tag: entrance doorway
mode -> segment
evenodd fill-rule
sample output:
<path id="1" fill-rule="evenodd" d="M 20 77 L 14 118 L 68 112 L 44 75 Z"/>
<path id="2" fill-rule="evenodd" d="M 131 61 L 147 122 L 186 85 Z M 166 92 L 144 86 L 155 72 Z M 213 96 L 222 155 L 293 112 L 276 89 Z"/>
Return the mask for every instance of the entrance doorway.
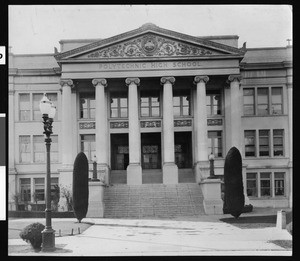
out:
<path id="1" fill-rule="evenodd" d="M 161 159 L 161 133 L 142 133 L 141 136 L 141 148 L 142 168 L 143 172 L 142 177 L 142 183 L 162 183 Z"/>
<path id="2" fill-rule="evenodd" d="M 192 166 L 193 162 L 192 151 L 192 132 L 176 132 L 174 133 L 175 143 L 175 164 L 177 165 L 178 169 L 178 179 L 179 183 L 194 183 L 195 181 L 195 177 L 193 173 Z"/>
<path id="3" fill-rule="evenodd" d="M 128 165 L 129 165 L 129 148 L 128 135 L 127 133 L 125 134 L 111 134 L 111 183 L 116 184 L 126 184 L 127 182 L 127 174 L 126 170 Z"/>

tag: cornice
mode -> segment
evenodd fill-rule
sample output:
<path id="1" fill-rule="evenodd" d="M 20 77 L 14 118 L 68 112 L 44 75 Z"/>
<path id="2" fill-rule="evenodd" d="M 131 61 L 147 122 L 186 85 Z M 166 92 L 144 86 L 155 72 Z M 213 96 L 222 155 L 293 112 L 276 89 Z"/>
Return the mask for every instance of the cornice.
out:
<path id="1" fill-rule="evenodd" d="M 10 68 L 9 71 L 9 75 L 16 76 L 24 76 L 41 75 L 45 76 L 48 75 L 53 75 L 57 76 L 61 75 L 61 70 L 58 66 L 58 68 L 54 68 L 38 69 L 24 69 Z"/>
<path id="2" fill-rule="evenodd" d="M 255 63 L 247 63 L 241 62 L 240 64 L 240 68 L 243 70 L 247 70 L 264 69 L 279 69 L 288 68 L 292 68 L 293 66 L 292 62 L 273 62 Z"/>

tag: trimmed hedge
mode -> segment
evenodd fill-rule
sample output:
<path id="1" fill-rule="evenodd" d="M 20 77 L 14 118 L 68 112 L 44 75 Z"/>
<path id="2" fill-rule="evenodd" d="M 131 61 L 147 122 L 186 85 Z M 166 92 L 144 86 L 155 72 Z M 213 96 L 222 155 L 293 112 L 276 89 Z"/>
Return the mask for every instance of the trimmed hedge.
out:
<path id="1" fill-rule="evenodd" d="M 42 232 L 45 228 L 46 227 L 42 224 L 37 222 L 35 223 L 33 223 L 25 227 L 19 234 L 21 238 L 25 241 L 30 243 L 34 249 L 39 249 L 41 248 L 42 240 Z"/>
<path id="2" fill-rule="evenodd" d="M 23 218 L 45 218 L 45 211 L 8 211 L 8 217 Z M 74 218 L 74 212 L 72 211 L 70 212 L 51 212 L 51 217 L 54 218 Z"/>
<path id="3" fill-rule="evenodd" d="M 85 154 L 86 153 L 82 152 L 78 153 L 74 162 L 73 177 L 73 208 L 75 216 L 78 220 L 79 224 L 84 217 L 85 219 L 88 209 L 89 190 L 88 183 L 88 179 L 89 169 L 88 160 Z"/>
<path id="4" fill-rule="evenodd" d="M 228 152 L 225 159 L 224 170 L 224 175 L 225 193 L 224 197 L 223 214 L 228 213 L 237 218 L 243 213 L 245 200 L 243 191 L 242 170 L 242 159 L 241 155 L 239 151 L 236 147 L 232 147 Z"/>

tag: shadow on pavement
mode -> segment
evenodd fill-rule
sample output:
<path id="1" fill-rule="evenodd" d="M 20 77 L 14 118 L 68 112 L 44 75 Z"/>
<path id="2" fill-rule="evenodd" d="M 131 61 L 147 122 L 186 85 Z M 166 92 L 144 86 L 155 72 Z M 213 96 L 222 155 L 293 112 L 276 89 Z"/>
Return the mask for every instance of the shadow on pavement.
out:
<path id="1" fill-rule="evenodd" d="M 243 229 L 254 228 L 274 227 L 276 226 L 276 215 L 270 215 L 268 216 L 254 216 L 240 217 L 237 219 L 233 218 L 235 217 L 225 218 L 221 218 L 220 221 L 230 224 Z"/>

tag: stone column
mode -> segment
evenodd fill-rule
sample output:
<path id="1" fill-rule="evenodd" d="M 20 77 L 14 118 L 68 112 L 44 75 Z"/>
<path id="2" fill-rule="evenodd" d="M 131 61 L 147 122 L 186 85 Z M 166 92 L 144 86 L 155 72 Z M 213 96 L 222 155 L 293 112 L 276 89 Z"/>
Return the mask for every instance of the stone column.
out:
<path id="1" fill-rule="evenodd" d="M 289 131 L 288 136 L 289 134 L 289 157 L 290 159 L 288 164 L 289 168 L 289 176 L 290 174 L 289 181 L 290 181 L 289 188 L 289 207 L 291 208 L 293 204 L 293 189 L 292 191 L 293 185 L 293 87 L 292 83 L 288 83 L 290 84 L 287 84 L 288 92 L 288 118 L 289 126 L 288 124 Z"/>
<path id="2" fill-rule="evenodd" d="M 200 182 L 203 179 L 209 177 L 209 167 L 207 145 L 207 120 L 206 97 L 206 84 L 210 78 L 207 76 L 196 76 L 193 83 L 197 85 L 197 97 L 196 101 L 197 105 L 197 111 L 195 120 L 196 128 L 196 147 L 197 151 L 196 166 L 196 173 L 195 171 L 196 178 L 196 182 Z"/>
<path id="3" fill-rule="evenodd" d="M 178 184 L 178 168 L 175 162 L 175 157 L 174 134 L 174 126 L 173 103 L 173 93 L 172 86 L 175 82 L 175 77 L 161 77 L 161 84 L 163 84 L 163 139 L 164 149 L 163 156 L 164 154 L 163 175 L 163 184 Z"/>
<path id="4" fill-rule="evenodd" d="M 142 179 L 141 156 L 141 140 L 138 110 L 139 112 L 138 103 L 138 96 L 137 87 L 140 83 L 140 78 L 128 78 L 124 81 L 128 87 L 128 108 L 129 112 L 128 116 L 129 122 L 129 164 L 127 168 L 127 184 L 131 185 L 135 185 L 142 184 Z"/>
<path id="5" fill-rule="evenodd" d="M 60 139 L 61 143 L 60 149 L 61 149 L 62 162 L 62 166 L 59 170 L 60 173 L 59 178 L 59 183 L 61 187 L 63 187 L 72 192 L 72 181 L 73 167 L 74 159 L 72 158 L 74 139 L 73 141 L 72 117 L 73 111 L 71 110 L 72 106 L 71 99 L 71 89 L 73 86 L 73 81 L 70 79 L 63 79 L 59 82 L 62 87 L 62 107 L 61 114 L 62 112 L 61 123 L 61 135 Z M 61 197 L 59 203 L 60 208 L 58 209 L 66 211 L 67 207 L 65 198 Z"/>
<path id="6" fill-rule="evenodd" d="M 241 97 L 240 82 L 242 78 L 241 75 L 231 75 L 228 77 L 228 81 L 230 84 L 230 124 L 231 122 L 230 131 L 230 137 L 231 145 L 229 149 L 232 147 L 236 147 L 240 152 L 243 158 L 244 153 L 242 152 L 244 151 L 242 147 L 242 134 L 243 136 L 241 125 L 241 112 L 242 110 Z M 247 195 L 246 188 L 247 188 L 246 179 L 246 165 L 244 165 L 243 168 L 243 183 L 245 200 L 245 204 L 249 204 L 249 199 Z"/>
<path id="7" fill-rule="evenodd" d="M 95 88 L 96 111 L 95 115 L 96 135 L 95 139 L 96 143 L 97 168 L 100 173 L 101 177 L 103 176 L 106 184 L 109 184 L 109 169 L 107 160 L 108 148 L 108 140 L 109 140 L 107 128 L 107 115 L 106 111 L 107 111 L 105 95 L 105 88 L 107 85 L 107 79 L 93 79 L 92 82 Z"/>

